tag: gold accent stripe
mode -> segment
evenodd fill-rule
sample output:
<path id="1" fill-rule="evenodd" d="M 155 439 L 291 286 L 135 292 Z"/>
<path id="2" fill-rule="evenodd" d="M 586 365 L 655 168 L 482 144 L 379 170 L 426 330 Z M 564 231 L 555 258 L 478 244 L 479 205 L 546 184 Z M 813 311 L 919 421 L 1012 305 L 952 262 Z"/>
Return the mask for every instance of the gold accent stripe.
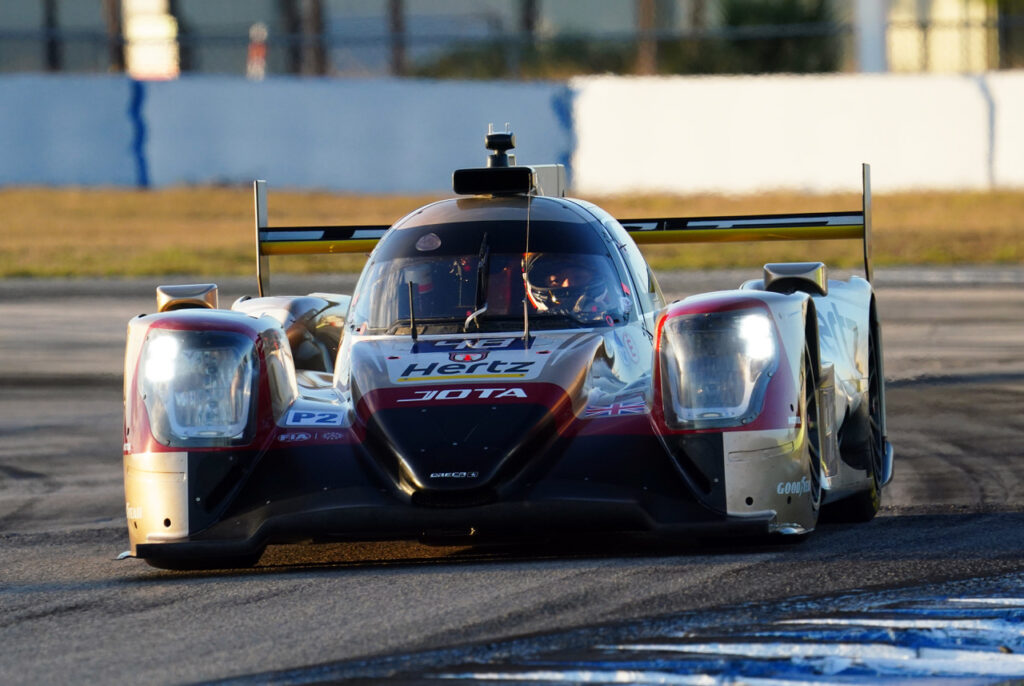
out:
<path id="1" fill-rule="evenodd" d="M 782 226 L 767 228 L 728 228 L 706 229 L 628 231 L 637 244 L 694 243 L 785 241 L 790 240 L 825 240 L 862 239 L 864 230 L 863 224 L 837 226 Z"/>
<path id="2" fill-rule="evenodd" d="M 379 239 L 350 239 L 346 240 L 283 241 L 261 242 L 259 246 L 261 255 L 298 255 L 321 254 L 365 253 L 373 250 Z"/>

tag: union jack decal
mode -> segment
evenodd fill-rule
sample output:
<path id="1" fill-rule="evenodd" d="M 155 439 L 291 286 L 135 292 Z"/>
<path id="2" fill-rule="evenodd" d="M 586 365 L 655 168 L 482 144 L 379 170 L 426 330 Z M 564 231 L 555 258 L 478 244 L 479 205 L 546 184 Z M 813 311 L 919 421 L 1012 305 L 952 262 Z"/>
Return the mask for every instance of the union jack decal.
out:
<path id="1" fill-rule="evenodd" d="M 630 415 L 639 415 L 647 413 L 647 406 L 642 395 L 639 394 L 622 400 L 617 401 L 607 405 L 590 405 L 586 407 L 583 417 L 587 419 L 602 417 L 608 417 Z"/>

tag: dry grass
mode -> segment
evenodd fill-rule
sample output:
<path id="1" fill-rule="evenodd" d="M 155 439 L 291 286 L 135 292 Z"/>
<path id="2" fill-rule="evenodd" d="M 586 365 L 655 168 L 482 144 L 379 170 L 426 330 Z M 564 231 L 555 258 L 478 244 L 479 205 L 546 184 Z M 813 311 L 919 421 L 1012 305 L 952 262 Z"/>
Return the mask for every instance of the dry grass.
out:
<path id="1" fill-rule="evenodd" d="M 156 191 L 17 189 L 0 189 L 0 277 L 109 276 L 182 274 L 209 275 L 249 275 L 255 270 L 251 190 L 239 188 L 191 188 Z M 877 194 L 874 199 L 875 264 L 1019 264 L 1024 262 L 1024 192 L 961 193 Z M 624 196 L 589 198 L 619 217 L 722 215 L 753 213 L 858 210 L 860 199 L 857 194 L 832 195 L 769 194 L 754 196 Z M 774 260 L 820 259 L 834 266 L 855 266 L 861 257 L 857 246 L 849 241 L 829 241 L 810 245 L 803 243 L 740 244 L 705 246 L 661 246 L 645 249 L 656 268 L 748 266 Z M 270 191 L 270 224 L 388 224 L 434 197 L 375 197 Z M 274 271 L 358 270 L 364 260 L 358 256 L 326 258 L 288 258 L 279 260 Z"/>

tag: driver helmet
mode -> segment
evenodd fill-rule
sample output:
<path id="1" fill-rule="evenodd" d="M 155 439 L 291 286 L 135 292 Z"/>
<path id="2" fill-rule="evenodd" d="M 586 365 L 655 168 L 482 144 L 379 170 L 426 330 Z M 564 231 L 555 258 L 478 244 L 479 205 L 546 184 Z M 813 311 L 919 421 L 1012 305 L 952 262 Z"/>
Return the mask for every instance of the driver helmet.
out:
<path id="1" fill-rule="evenodd" d="M 526 262 L 527 282 L 530 300 L 538 310 L 556 313 L 581 315 L 599 318 L 604 316 L 604 301 L 607 295 L 607 287 L 594 265 L 586 255 L 535 253 L 528 256 Z"/>

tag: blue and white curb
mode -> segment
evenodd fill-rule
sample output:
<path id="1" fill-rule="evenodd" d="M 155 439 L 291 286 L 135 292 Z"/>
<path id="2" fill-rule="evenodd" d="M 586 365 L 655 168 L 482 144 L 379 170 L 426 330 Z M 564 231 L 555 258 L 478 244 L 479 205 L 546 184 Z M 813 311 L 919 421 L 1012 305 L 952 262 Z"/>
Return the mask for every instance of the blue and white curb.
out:
<path id="1" fill-rule="evenodd" d="M 705 624 L 699 628 L 653 632 L 639 640 L 596 644 L 571 654 L 537 653 L 528 659 L 453 668 L 425 676 L 438 679 L 496 683 L 665 684 L 773 684 L 924 683 L 989 684 L 1024 678 L 1024 597 L 1020 594 L 1022 577 L 1013 576 L 985 592 L 960 595 L 924 595 L 917 591 L 889 592 L 882 599 L 868 592 L 833 599 L 803 600 L 800 615 L 738 625 Z M 765 612 L 778 617 L 791 609 L 784 603 Z"/>

